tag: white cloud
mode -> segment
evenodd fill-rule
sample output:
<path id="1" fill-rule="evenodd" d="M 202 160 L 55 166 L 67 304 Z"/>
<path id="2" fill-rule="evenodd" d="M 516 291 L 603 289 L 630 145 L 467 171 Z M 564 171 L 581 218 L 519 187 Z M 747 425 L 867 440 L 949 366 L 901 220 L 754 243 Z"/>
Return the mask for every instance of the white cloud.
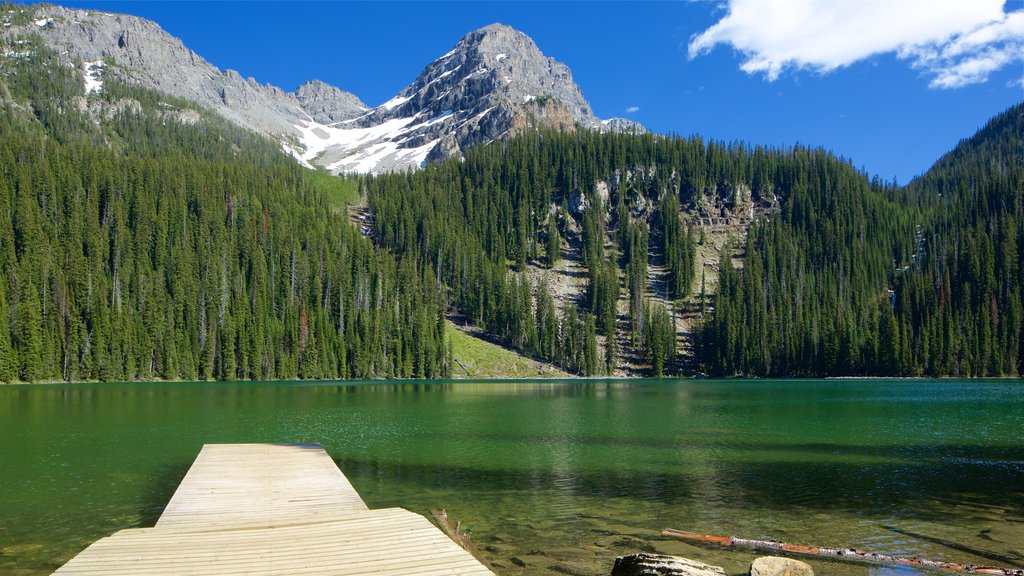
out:
<path id="1" fill-rule="evenodd" d="M 625 113 L 630 114 L 638 112 L 641 109 L 637 106 L 630 106 L 625 109 Z"/>
<path id="2" fill-rule="evenodd" d="M 711 27 L 691 39 L 688 52 L 691 58 L 710 51 L 719 44 L 730 44 L 745 55 L 740 68 L 750 74 L 763 73 L 772 82 L 786 69 L 807 69 L 825 73 L 878 54 L 893 53 L 930 77 L 930 87 L 953 88 L 987 80 L 990 73 L 1011 64 L 1024 61 L 1024 10 L 1004 12 L 1004 0 L 729 0 L 727 14 Z"/>

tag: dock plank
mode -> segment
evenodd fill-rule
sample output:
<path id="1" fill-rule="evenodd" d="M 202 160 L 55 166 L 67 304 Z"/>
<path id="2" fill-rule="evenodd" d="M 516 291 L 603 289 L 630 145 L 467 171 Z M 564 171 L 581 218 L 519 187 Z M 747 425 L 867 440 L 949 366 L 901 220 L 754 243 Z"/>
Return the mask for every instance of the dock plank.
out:
<path id="1" fill-rule="evenodd" d="M 157 522 L 157 527 L 192 526 L 208 523 L 269 526 L 307 521 L 319 517 L 368 510 L 367 506 L 326 452 L 318 445 L 232 444 L 213 444 L 203 448 Z"/>
<path id="2" fill-rule="evenodd" d="M 153 574 L 208 576 L 257 575 L 360 575 L 485 576 L 494 574 L 422 516 L 400 508 L 370 510 L 320 445 L 238 444 L 234 445 L 205 445 L 154 527 L 122 530 L 93 544 L 54 573 L 61 576 L 82 575 L 107 576 Z"/>

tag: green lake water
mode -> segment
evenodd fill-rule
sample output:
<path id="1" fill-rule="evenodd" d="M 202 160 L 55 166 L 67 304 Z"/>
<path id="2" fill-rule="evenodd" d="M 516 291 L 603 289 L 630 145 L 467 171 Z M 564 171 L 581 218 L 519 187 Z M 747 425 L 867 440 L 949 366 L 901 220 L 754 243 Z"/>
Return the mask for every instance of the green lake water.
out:
<path id="1" fill-rule="evenodd" d="M 371 508 L 400 506 L 422 514 L 442 507 L 468 531 L 499 574 L 608 574 L 615 557 L 644 550 L 674 553 L 722 565 L 732 574 L 742 573 L 755 555 L 749 551 L 698 548 L 659 537 L 663 528 L 819 545 L 846 546 L 960 562 L 1024 566 L 1024 381 L 681 381 L 634 381 L 319 383 L 157 383 L 0 386 L 0 574 L 47 574 L 90 543 L 121 528 L 153 525 L 203 443 L 248 442 L 321 442 Z M 912 571 L 815 561 L 818 575 L 917 574 Z"/>

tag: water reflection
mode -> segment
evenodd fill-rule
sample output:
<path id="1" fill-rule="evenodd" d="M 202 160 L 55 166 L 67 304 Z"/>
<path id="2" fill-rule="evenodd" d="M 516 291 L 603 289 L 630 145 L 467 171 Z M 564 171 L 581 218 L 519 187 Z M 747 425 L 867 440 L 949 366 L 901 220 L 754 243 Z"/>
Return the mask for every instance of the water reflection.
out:
<path id="1" fill-rule="evenodd" d="M 152 523 L 204 442 L 321 442 L 372 506 L 403 506 L 422 513 L 441 506 L 472 529 L 507 574 L 549 574 L 551 565 L 520 566 L 509 559 L 541 549 L 541 556 L 586 573 L 604 573 L 614 555 L 646 549 L 690 553 L 739 572 L 750 559 L 745 553 L 683 548 L 658 536 L 665 527 L 820 545 L 850 546 L 969 562 L 1024 563 L 1024 415 L 1017 407 L 1024 388 L 1020 382 L 978 383 L 831 382 L 593 381 L 104 384 L 0 387 L 0 540 L 0 573 L 18 568 L 44 574 L 90 541 L 122 527 Z M 907 574 L 886 569 L 827 565 L 826 574 Z"/>

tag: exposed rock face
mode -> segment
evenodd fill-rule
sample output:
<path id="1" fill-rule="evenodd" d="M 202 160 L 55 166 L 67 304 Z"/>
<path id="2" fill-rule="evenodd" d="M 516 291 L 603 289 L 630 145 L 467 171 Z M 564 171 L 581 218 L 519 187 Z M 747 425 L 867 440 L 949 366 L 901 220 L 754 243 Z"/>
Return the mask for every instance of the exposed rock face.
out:
<path id="1" fill-rule="evenodd" d="M 36 8 L 35 22 L 3 29 L 3 33 L 37 33 L 70 64 L 85 62 L 103 68 L 102 77 L 150 88 L 209 107 L 229 120 L 280 141 L 283 149 L 305 164 L 323 166 L 332 171 L 365 173 L 416 168 L 430 161 L 461 155 L 468 147 L 506 137 L 541 125 L 571 130 L 578 126 L 599 130 L 643 130 L 638 124 L 621 118 L 603 122 L 595 117 L 567 66 L 543 55 L 528 35 L 497 23 L 465 35 L 450 52 L 428 65 L 415 81 L 387 102 L 370 111 L 355 95 L 314 79 L 290 93 L 231 71 L 219 70 L 151 21 L 136 17 L 47 6 Z"/>
<path id="2" fill-rule="evenodd" d="M 724 569 L 720 567 L 708 565 L 701 562 L 677 556 L 650 554 L 636 554 L 617 558 L 612 571 L 612 576 L 726 576 Z"/>
<path id="3" fill-rule="evenodd" d="M 624 118 L 617 117 L 601 121 L 610 130 L 618 132 L 637 133 L 646 133 L 647 129 L 643 125 L 636 121 Z"/>
<path id="4" fill-rule="evenodd" d="M 345 127 L 365 131 L 367 137 L 353 142 L 342 134 L 334 134 L 334 140 L 345 143 L 324 149 L 319 161 L 333 171 L 363 171 L 362 167 L 375 166 L 379 169 L 402 169 L 419 162 L 457 155 L 471 146 L 510 136 L 522 130 L 539 125 L 570 129 L 580 125 L 594 129 L 607 129 L 593 113 L 567 66 L 543 55 L 533 41 L 523 33 L 502 24 L 493 24 L 464 36 L 452 50 L 427 66 L 415 81 L 390 100 Z"/>
<path id="5" fill-rule="evenodd" d="M 328 124 L 353 118 L 368 111 L 366 105 L 355 95 L 318 80 L 311 80 L 299 86 L 295 93 L 295 97 L 304 111 L 318 123 Z"/>
<path id="6" fill-rule="evenodd" d="M 814 576 L 812 568 L 806 563 L 793 559 L 781 557 L 768 556 L 766 557 L 760 557 L 754 560 L 750 568 L 750 576 Z"/>
<path id="7" fill-rule="evenodd" d="M 48 19 L 51 23 L 46 26 L 30 25 L 8 29 L 10 33 L 26 32 L 37 33 L 54 49 L 70 62 L 106 60 L 114 63 L 105 70 L 105 76 L 156 90 L 210 107 L 235 123 L 270 136 L 295 134 L 294 124 L 306 116 L 297 97 L 274 86 L 261 84 L 252 78 L 246 79 L 233 70 L 222 72 L 151 21 L 132 16 L 71 9 L 49 5 L 37 8 L 36 19 Z"/>

